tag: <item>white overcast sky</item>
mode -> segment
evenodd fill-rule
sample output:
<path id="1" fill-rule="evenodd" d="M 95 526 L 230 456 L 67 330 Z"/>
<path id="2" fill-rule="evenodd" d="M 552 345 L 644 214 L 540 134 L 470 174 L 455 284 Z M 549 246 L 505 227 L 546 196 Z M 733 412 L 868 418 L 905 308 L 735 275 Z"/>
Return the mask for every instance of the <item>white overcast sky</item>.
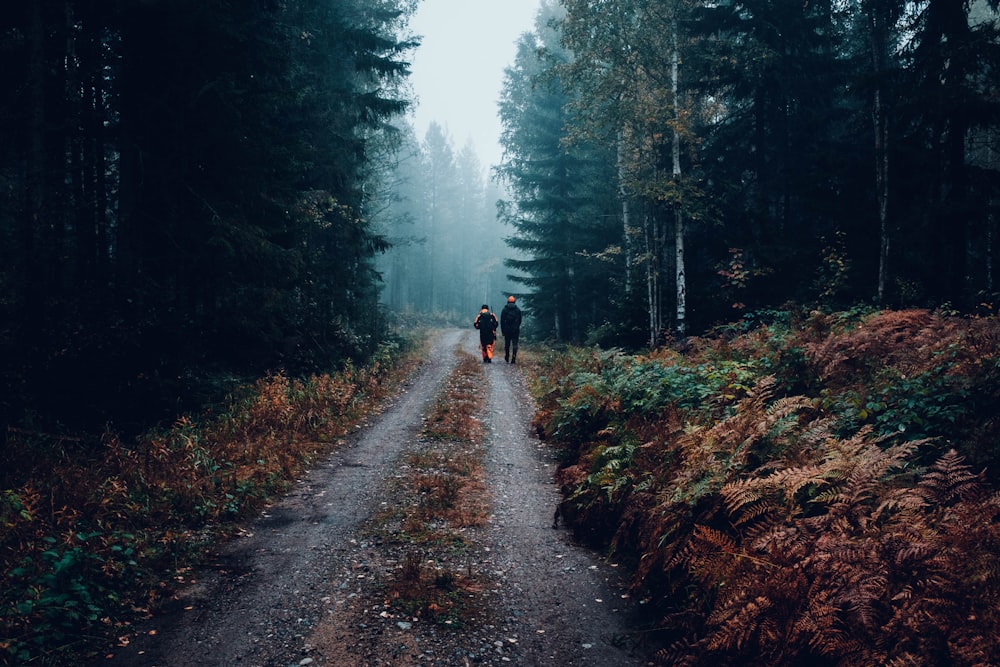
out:
<path id="1" fill-rule="evenodd" d="M 429 124 L 434 121 L 444 127 L 457 151 L 462 149 L 470 139 L 484 169 L 499 163 L 501 154 L 499 143 L 500 126 L 497 109 L 505 68 L 513 63 L 516 41 L 522 33 L 532 30 L 540 0 L 420 0 L 417 11 L 410 22 L 411 31 L 422 38 L 422 43 L 413 54 L 411 80 L 417 103 L 413 120 L 418 139 L 423 142 Z"/>

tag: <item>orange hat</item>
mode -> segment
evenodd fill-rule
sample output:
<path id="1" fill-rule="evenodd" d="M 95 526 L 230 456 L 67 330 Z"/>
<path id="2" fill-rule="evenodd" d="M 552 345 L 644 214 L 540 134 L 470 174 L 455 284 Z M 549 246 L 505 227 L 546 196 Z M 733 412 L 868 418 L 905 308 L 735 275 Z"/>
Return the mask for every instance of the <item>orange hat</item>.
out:
<path id="1" fill-rule="evenodd" d="M 508 300 L 509 303 L 514 303 L 516 300 L 514 296 L 512 295 L 510 295 L 507 300 Z"/>

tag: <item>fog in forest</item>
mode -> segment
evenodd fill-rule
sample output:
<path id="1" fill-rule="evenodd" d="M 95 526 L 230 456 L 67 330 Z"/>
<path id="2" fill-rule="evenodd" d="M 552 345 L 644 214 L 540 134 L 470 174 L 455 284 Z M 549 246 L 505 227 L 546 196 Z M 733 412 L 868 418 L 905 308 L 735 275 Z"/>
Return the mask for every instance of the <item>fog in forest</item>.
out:
<path id="1" fill-rule="evenodd" d="M 513 287 L 506 279 L 503 259 L 508 253 L 503 240 L 505 229 L 496 219 L 496 201 L 502 196 L 495 183 L 488 179 L 479 158 L 469 145 L 457 150 L 440 125 L 432 122 L 424 139 L 407 144 L 394 173 L 391 194 L 378 219 L 385 222 L 390 249 L 378 258 L 377 265 L 383 277 L 382 303 L 405 319 L 414 318 L 424 324 L 470 324 L 485 302 L 496 309 Z"/>
<path id="2" fill-rule="evenodd" d="M 501 3 L 469 2 L 465 0 L 423 0 L 408 25 L 421 42 L 412 55 L 411 85 L 415 101 L 397 166 L 387 187 L 389 200 L 379 216 L 392 247 L 376 263 L 384 278 L 383 305 L 407 318 L 469 325 L 483 303 L 498 311 L 517 286 L 507 279 L 503 259 L 514 254 L 502 241 L 513 230 L 498 220 L 496 204 L 502 195 L 502 185 L 491 176 L 491 168 L 501 162 L 499 103 L 505 69 L 513 64 L 518 36 L 533 29 L 538 0 L 517 0 Z"/>

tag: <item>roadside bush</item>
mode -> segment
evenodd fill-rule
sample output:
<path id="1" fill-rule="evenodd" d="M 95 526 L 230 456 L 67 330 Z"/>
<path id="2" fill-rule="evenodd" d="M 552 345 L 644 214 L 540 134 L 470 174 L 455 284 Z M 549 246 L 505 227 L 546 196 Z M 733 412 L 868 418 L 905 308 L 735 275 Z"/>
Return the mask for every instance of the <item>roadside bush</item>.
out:
<path id="1" fill-rule="evenodd" d="M 304 466 L 348 432 L 407 371 L 408 364 L 398 364 L 404 351 L 395 345 L 381 350 L 365 368 L 348 365 L 339 373 L 294 379 L 278 373 L 238 392 L 222 413 L 179 418 L 168 428 L 154 429 L 131 445 L 108 433 L 97 443 L 9 428 L 3 454 L 5 487 L 0 496 L 0 571 L 5 581 L 0 593 L 0 664 L 75 664 L 91 645 L 128 632 L 133 619 L 161 601 L 206 548 L 287 485 Z"/>
<path id="2" fill-rule="evenodd" d="M 655 658 L 662 664 L 711 665 L 997 664 L 1000 660 L 993 638 L 1000 630 L 1000 572 L 992 555 L 1000 545 L 1000 499 L 988 476 L 972 470 L 996 470 L 997 367 L 1000 356 L 1000 329 L 994 318 L 961 319 L 923 311 L 879 312 L 865 310 L 841 314 L 812 313 L 731 328 L 646 356 L 587 357 L 582 350 L 567 356 L 591 360 L 583 374 L 561 361 L 562 382 L 553 367 L 542 366 L 547 391 L 539 394 L 539 427 L 555 446 L 573 453 L 558 476 L 564 485 L 563 515 L 580 535 L 633 564 L 635 592 L 659 612 L 654 625 L 666 647 Z M 589 407 L 599 404 L 599 420 Z"/>

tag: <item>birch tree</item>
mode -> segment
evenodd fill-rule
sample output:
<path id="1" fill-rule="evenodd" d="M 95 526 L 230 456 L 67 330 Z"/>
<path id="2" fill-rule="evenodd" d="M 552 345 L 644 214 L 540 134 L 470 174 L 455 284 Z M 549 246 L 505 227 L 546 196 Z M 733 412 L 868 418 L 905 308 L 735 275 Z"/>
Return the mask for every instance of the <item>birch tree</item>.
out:
<path id="1" fill-rule="evenodd" d="M 573 129 L 578 137 L 602 136 L 617 142 L 626 260 L 626 282 L 631 285 L 633 267 L 644 266 L 648 341 L 652 345 L 658 342 L 669 319 L 677 335 L 685 335 L 687 318 L 687 277 L 685 265 L 685 225 L 692 212 L 683 193 L 688 186 L 683 183 L 683 146 L 690 131 L 685 120 L 680 75 L 684 37 L 679 34 L 681 13 L 689 8 L 680 0 L 657 1 L 627 0 L 600 2 L 593 0 L 568 0 L 564 31 L 566 43 L 577 56 L 567 69 L 570 77 L 583 92 L 578 101 L 580 125 Z M 670 316 L 663 306 L 669 298 L 665 290 L 671 282 L 674 286 L 673 312 Z M 632 231 L 631 217 L 640 218 L 639 234 Z M 642 252 L 628 242 L 636 236 L 641 240 Z M 674 226 L 672 238 L 667 237 L 666 224 Z M 672 265 L 673 276 L 666 272 Z"/>

